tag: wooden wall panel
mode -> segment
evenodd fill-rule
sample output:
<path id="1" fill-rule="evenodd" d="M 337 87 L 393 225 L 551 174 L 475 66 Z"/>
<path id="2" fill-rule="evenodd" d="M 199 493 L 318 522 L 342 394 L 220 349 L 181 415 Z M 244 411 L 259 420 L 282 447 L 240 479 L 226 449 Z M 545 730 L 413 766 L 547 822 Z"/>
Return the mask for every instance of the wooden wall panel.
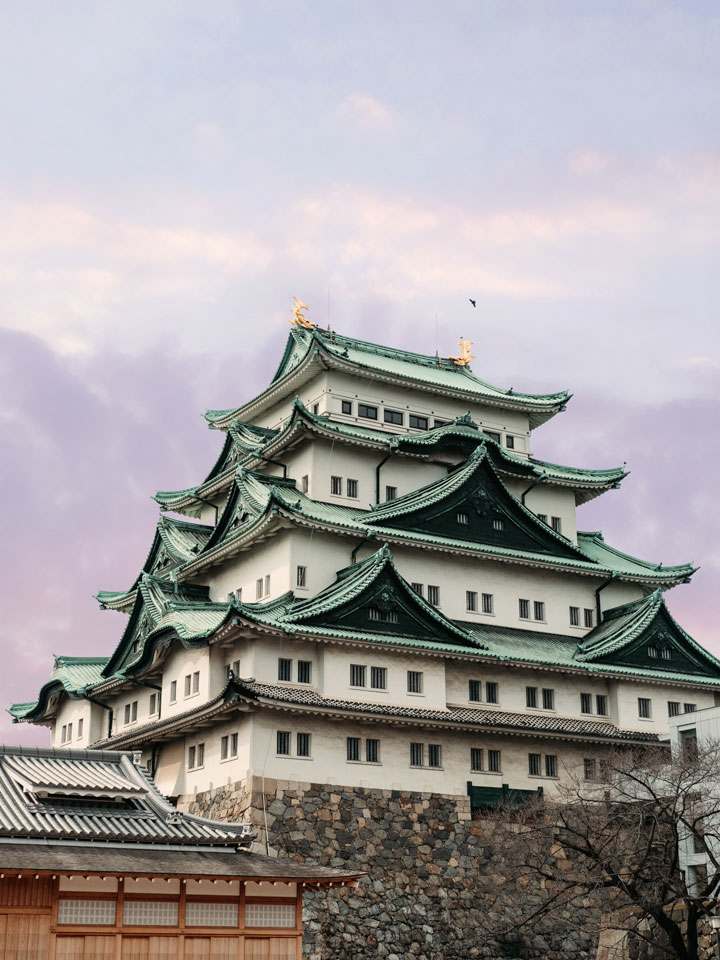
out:
<path id="1" fill-rule="evenodd" d="M 175 960 L 180 954 L 180 938 L 176 937 L 163 937 L 158 936 L 150 938 L 149 951 L 148 960 Z"/>
<path id="2" fill-rule="evenodd" d="M 298 953 L 298 942 L 297 938 L 270 938 L 269 943 L 270 950 L 269 952 L 270 960 L 296 960 Z"/>
<path id="3" fill-rule="evenodd" d="M 123 937 L 121 955 L 122 960 L 149 960 L 150 937 Z"/>
<path id="4" fill-rule="evenodd" d="M 56 941 L 56 960 L 84 960 L 85 937 L 81 936 L 64 936 L 58 935 Z"/>
<path id="5" fill-rule="evenodd" d="M 85 941 L 83 960 L 115 960 L 116 944 L 116 938 L 114 935 L 106 936 L 96 936 L 86 935 L 84 939 Z"/>
<path id="6" fill-rule="evenodd" d="M 254 939 L 245 938 L 245 956 L 244 960 L 269 960 L 270 954 L 270 941 L 264 938 L 262 939 L 258 938 Z"/>
<path id="7" fill-rule="evenodd" d="M 23 907 L 28 906 L 45 907 L 49 908 L 52 902 L 53 880 L 49 877 L 43 877 L 36 880 L 32 878 L 6 878 L 0 879 L 0 905 Z"/>
<path id="8" fill-rule="evenodd" d="M 3 960 L 28 960 L 28 958 L 44 958 L 48 956 L 50 937 L 50 916 L 18 915 L 9 914 L 6 921 L 5 948 L 2 956 Z"/>

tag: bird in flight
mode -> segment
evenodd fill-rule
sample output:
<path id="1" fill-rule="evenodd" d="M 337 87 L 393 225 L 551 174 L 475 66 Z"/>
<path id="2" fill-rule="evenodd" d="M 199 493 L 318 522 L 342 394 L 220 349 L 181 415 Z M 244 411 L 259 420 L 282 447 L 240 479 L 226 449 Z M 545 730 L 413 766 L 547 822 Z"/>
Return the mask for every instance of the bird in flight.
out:
<path id="1" fill-rule="evenodd" d="M 476 306 L 476 301 L 471 298 L 469 298 L 469 301 L 475 309 Z"/>

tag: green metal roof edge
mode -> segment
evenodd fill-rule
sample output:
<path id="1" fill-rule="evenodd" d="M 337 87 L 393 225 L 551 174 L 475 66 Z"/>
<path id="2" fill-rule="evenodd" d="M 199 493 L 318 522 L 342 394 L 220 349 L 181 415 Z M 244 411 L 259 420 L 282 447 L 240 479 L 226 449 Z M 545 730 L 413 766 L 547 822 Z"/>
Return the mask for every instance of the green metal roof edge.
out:
<path id="1" fill-rule="evenodd" d="M 612 546 L 606 542 L 601 531 L 577 531 L 578 540 L 581 538 L 591 540 L 599 544 L 602 551 L 612 554 L 639 566 L 647 568 L 648 572 L 659 573 L 672 573 L 678 576 L 690 576 L 699 570 L 691 563 L 667 566 L 662 564 L 654 564 L 649 561 L 645 561 Z"/>

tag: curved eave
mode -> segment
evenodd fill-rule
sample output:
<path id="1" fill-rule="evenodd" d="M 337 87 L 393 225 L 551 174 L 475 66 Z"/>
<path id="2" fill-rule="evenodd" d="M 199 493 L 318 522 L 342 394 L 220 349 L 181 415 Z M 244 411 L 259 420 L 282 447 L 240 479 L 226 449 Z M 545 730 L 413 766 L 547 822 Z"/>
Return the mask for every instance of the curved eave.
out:
<path id="1" fill-rule="evenodd" d="M 617 571 L 622 579 L 628 579 L 634 582 L 646 582 L 665 589 L 663 585 L 672 586 L 686 582 L 699 570 L 692 563 L 668 566 L 645 561 L 624 552 L 606 543 L 600 532 L 577 531 L 578 543 L 589 541 L 596 545 L 600 553 L 609 554 L 624 562 L 634 565 L 637 571 Z M 616 569 L 605 562 L 604 566 L 611 570 Z M 600 559 L 595 562 L 602 563 Z"/>
<path id="2" fill-rule="evenodd" d="M 99 604 L 101 609 L 105 609 L 127 613 L 132 609 L 137 593 L 137 580 L 135 585 L 130 590 L 117 592 L 109 591 L 98 591 L 94 598 Z"/>

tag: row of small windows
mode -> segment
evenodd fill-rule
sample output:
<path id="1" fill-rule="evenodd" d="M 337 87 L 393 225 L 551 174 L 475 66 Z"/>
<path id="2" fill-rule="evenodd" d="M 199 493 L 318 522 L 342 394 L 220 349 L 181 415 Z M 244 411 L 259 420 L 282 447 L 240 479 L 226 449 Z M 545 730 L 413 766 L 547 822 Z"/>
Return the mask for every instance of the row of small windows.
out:
<path id="1" fill-rule="evenodd" d="M 60 740 L 61 744 L 65 744 L 71 742 L 73 738 L 73 722 L 61 726 L 61 736 Z M 82 717 L 77 721 L 76 732 L 76 739 L 81 739 L 83 735 L 83 731 L 84 721 Z"/>
<path id="2" fill-rule="evenodd" d="M 367 688 L 368 670 L 366 665 L 354 664 L 350 664 L 350 687 Z M 383 667 L 371 666 L 369 670 L 370 685 L 370 689 L 387 690 L 387 668 Z"/>
<path id="3" fill-rule="evenodd" d="M 298 660 L 295 675 L 297 683 L 308 684 L 312 684 L 312 661 Z M 293 682 L 293 672 L 294 660 L 287 658 L 278 658 L 278 680 L 285 682 Z"/>
<path id="4" fill-rule="evenodd" d="M 691 713 L 695 712 L 697 708 L 695 703 L 681 703 L 677 701 L 667 701 L 667 709 L 669 717 L 677 716 L 683 713 Z M 651 698 L 638 698 L 638 716 L 642 719 L 652 719 L 653 713 Z"/>

